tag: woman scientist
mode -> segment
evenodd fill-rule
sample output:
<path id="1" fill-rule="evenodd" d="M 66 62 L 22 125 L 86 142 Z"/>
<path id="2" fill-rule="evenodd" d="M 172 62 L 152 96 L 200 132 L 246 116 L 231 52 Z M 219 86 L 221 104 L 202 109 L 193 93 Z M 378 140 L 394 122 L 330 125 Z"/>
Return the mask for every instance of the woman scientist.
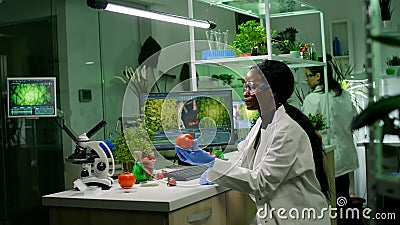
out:
<path id="1" fill-rule="evenodd" d="M 288 98 L 292 95 L 294 87 L 294 80 L 293 75 L 287 65 L 281 62 L 272 60 L 260 63 L 252 67 L 245 78 L 244 91 L 245 104 L 249 110 L 258 110 L 260 117 L 247 136 L 237 147 L 239 152 L 236 158 L 228 161 L 216 159 L 206 152 L 198 148 L 196 141 L 193 151 L 176 146 L 175 149 L 179 158 L 183 161 L 193 164 L 208 164 L 210 168 L 201 178 L 199 182 L 204 183 L 208 181 L 246 193 L 250 194 L 255 201 L 258 210 L 257 217 L 257 224 L 310 224 L 327 225 L 331 223 L 327 211 L 327 200 L 322 192 L 327 193 L 327 182 L 323 172 L 322 163 L 322 147 L 314 130 L 304 114 L 287 103 Z M 321 172 L 318 181 L 316 171 Z M 315 148 L 313 152 L 312 143 Z"/>
<path id="2" fill-rule="evenodd" d="M 358 114 L 351 100 L 350 94 L 342 89 L 339 83 L 333 78 L 332 69 L 329 62 L 327 68 L 328 98 L 328 103 L 324 93 L 324 67 L 311 67 L 305 69 L 305 73 L 307 82 L 312 91 L 304 100 L 303 105 L 303 110 L 304 115 L 313 114 L 329 115 L 330 139 L 330 144 L 335 145 L 334 156 L 335 173 L 336 193 L 336 197 L 346 198 L 348 203 L 347 207 L 351 207 L 351 201 L 349 193 L 350 177 L 350 173 L 358 168 L 358 158 L 350 125 L 352 118 Z M 327 110 L 327 102 L 329 105 L 329 110 Z M 328 62 L 331 60 L 328 54 Z"/>

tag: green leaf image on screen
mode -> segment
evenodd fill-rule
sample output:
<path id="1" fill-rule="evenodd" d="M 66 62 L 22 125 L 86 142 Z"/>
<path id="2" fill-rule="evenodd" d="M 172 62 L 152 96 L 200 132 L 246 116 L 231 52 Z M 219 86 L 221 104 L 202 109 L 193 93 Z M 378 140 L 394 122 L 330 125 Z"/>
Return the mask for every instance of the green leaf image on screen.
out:
<path id="1" fill-rule="evenodd" d="M 11 100 L 14 105 L 23 106 L 45 105 L 49 103 L 51 100 L 51 95 L 48 91 L 46 87 L 47 86 L 43 86 L 36 84 L 19 84 L 12 88 L 15 88 L 11 97 Z"/>
<path id="2" fill-rule="evenodd" d="M 203 118 L 210 118 L 214 120 L 216 126 L 219 127 L 223 127 L 230 126 L 231 120 L 230 122 L 230 117 L 227 107 L 226 109 L 226 105 L 228 105 L 227 98 L 223 97 L 200 97 L 197 99 L 198 103 L 198 118 L 200 122 Z M 210 123 L 209 125 L 211 128 L 214 124 L 214 123 Z M 207 127 L 206 123 L 204 126 Z"/>
<path id="3" fill-rule="evenodd" d="M 153 131 L 164 130 L 174 129 L 178 129 L 178 107 L 176 99 L 170 98 L 172 99 L 156 99 L 146 100 L 145 105 L 145 123 L 146 127 L 152 129 Z"/>

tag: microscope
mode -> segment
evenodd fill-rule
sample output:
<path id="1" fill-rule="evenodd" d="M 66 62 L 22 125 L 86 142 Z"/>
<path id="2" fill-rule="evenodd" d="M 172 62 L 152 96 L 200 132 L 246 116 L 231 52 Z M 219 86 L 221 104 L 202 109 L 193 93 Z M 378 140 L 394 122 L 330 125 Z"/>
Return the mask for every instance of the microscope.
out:
<path id="1" fill-rule="evenodd" d="M 73 133 L 64 123 L 62 128 L 68 135 L 76 144 L 75 149 L 73 154 L 67 157 L 66 156 L 66 161 L 75 164 L 82 164 L 82 169 L 81 174 L 79 179 L 74 182 L 74 185 L 77 182 L 85 184 L 87 186 L 95 186 L 100 187 L 104 190 L 110 189 L 113 184 L 113 180 L 111 177 L 113 176 L 115 169 L 115 165 L 113 156 L 111 151 L 105 142 L 101 141 L 90 141 L 89 138 L 106 125 L 106 122 L 103 120 L 86 133 L 83 133 L 77 137 Z M 88 165 L 92 165 L 94 173 L 92 174 L 84 167 Z M 110 157 L 111 166 L 113 172 L 109 173 L 110 168 L 108 156 Z M 88 153 L 88 148 L 92 150 Z M 75 186 L 79 189 L 76 185 Z"/>

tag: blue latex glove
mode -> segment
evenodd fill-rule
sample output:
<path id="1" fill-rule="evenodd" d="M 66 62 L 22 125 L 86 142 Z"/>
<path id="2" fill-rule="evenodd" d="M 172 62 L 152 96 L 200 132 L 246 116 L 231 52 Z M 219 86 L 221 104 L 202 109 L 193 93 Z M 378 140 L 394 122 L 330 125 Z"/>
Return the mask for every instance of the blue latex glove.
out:
<path id="1" fill-rule="evenodd" d="M 198 182 L 202 185 L 213 185 L 214 183 L 207 180 L 208 173 L 211 168 L 209 168 L 204 172 L 203 173 L 200 178 L 200 182 Z"/>
<path id="2" fill-rule="evenodd" d="M 193 150 L 188 149 L 184 149 L 176 145 L 175 150 L 180 160 L 187 163 L 194 165 L 208 164 L 207 165 L 207 166 L 212 167 L 215 160 L 215 157 L 207 152 L 198 147 L 198 142 L 197 138 L 194 142 L 193 146 Z"/>

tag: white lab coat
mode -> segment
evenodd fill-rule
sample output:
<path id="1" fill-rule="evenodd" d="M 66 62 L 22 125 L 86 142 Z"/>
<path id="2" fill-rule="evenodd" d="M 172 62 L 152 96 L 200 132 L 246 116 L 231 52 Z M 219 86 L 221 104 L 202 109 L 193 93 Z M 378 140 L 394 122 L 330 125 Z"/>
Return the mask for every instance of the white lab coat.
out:
<path id="1" fill-rule="evenodd" d="M 359 167 L 358 158 L 350 125 L 353 117 L 357 115 L 357 112 L 351 100 L 351 96 L 347 91 L 343 91 L 340 96 L 335 96 L 335 93 L 331 91 L 328 93 L 329 105 L 329 110 L 327 113 L 326 102 L 326 96 L 320 92 L 322 90 L 322 86 L 317 86 L 313 92 L 306 96 L 303 103 L 303 113 L 307 115 L 319 113 L 323 115 L 329 115 L 330 120 L 328 126 L 330 127 L 329 132 L 330 144 L 335 146 L 334 154 L 335 172 L 335 177 L 337 177 L 353 171 Z"/>
<path id="2" fill-rule="evenodd" d="M 312 151 L 310 142 L 306 133 L 298 124 L 287 115 L 283 106 L 280 106 L 275 113 L 273 120 L 266 129 L 261 129 L 260 142 L 258 149 L 254 149 L 254 145 L 256 137 L 261 125 L 261 119 L 258 119 L 256 124 L 251 130 L 244 141 L 240 142 L 238 146 L 239 153 L 235 159 L 226 161 L 216 159 L 214 165 L 208 175 L 208 179 L 213 182 L 245 193 L 249 193 L 255 201 L 258 209 L 264 215 L 266 205 L 268 212 L 273 208 L 277 209 L 282 208 L 286 210 L 286 216 L 290 217 L 288 211 L 292 209 L 292 213 L 297 210 L 300 214 L 304 208 L 313 208 L 320 216 L 322 208 L 327 208 L 327 201 L 320 190 L 320 186 L 316 178 Z M 277 217 L 276 211 L 273 211 L 274 218 L 271 219 L 269 213 L 264 220 L 259 218 L 258 224 L 311 224 L 326 225 L 330 224 L 329 216 L 325 215 L 323 219 L 316 220 L 298 219 L 281 219 L 282 217 Z"/>

